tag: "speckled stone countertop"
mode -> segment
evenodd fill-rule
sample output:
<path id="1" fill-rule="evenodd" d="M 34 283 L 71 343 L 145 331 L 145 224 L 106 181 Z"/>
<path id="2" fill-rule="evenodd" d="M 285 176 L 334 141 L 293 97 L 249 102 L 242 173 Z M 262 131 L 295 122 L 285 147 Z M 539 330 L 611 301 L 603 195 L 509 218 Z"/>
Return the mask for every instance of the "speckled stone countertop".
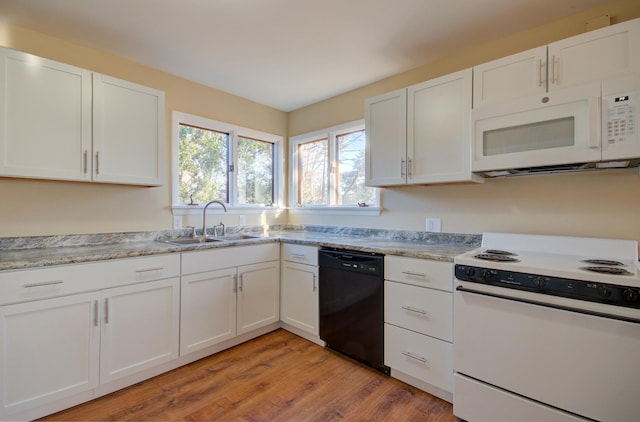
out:
<path id="1" fill-rule="evenodd" d="M 263 226 L 238 229 L 230 228 L 228 234 L 248 233 L 258 237 L 247 239 L 233 239 L 232 236 L 226 240 L 219 242 L 179 246 L 158 241 L 171 237 L 187 236 L 187 230 L 74 235 L 20 237 L 0 238 L 0 270 L 9 270 L 134 257 L 224 247 L 281 241 L 325 247 L 342 248 L 359 251 L 421 258 L 449 262 L 457 255 L 479 247 L 481 240 L 481 235 L 434 233 L 373 229 L 304 225 L 283 225 L 270 227 L 267 232 Z"/>

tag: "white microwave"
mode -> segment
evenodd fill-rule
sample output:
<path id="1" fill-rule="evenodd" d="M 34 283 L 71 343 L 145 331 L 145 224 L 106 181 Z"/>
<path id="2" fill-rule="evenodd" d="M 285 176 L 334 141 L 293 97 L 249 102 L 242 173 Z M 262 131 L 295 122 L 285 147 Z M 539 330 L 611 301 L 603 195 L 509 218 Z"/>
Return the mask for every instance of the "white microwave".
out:
<path id="1" fill-rule="evenodd" d="M 526 173 L 547 170 L 567 170 L 590 167 L 604 161 L 634 159 L 640 157 L 640 141 L 637 130 L 638 120 L 638 94 L 640 90 L 640 77 L 634 76 L 607 81 L 602 84 L 590 84 L 482 107 L 472 111 L 473 129 L 472 171 L 489 176 Z M 603 167 L 616 167 L 629 165 L 627 163 L 598 164 Z"/>

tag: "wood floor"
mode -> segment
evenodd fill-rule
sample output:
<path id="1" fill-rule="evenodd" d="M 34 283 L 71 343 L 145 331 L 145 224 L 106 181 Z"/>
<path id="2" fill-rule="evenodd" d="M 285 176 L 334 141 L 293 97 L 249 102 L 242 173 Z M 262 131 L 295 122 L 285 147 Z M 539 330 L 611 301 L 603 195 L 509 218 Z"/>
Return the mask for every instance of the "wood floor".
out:
<path id="1" fill-rule="evenodd" d="M 456 421 L 450 404 L 281 329 L 251 341 L 103 397 L 42 419 L 49 421 L 239 421 L 427 421 L 441 422 Z"/>

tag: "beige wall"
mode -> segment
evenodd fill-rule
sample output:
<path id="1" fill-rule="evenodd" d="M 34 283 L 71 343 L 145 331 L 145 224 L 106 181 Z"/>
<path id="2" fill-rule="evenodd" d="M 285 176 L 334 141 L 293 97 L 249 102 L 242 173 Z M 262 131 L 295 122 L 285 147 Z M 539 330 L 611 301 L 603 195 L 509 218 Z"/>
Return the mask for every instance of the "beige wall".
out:
<path id="1" fill-rule="evenodd" d="M 482 185 L 452 185 L 391 188 L 382 190 L 383 211 L 379 217 L 340 217 L 340 224 L 351 226 L 424 230 L 426 216 L 441 218 L 443 232 L 478 233 L 485 231 L 498 231 L 620 238 L 640 240 L 640 175 L 637 169 L 575 174 L 527 176 L 503 179 L 489 179 Z M 403 87 L 583 32 L 585 21 L 606 14 L 611 16 L 614 23 L 640 17 L 640 2 L 636 0 L 622 0 L 604 6 L 452 56 L 432 64 L 383 80 L 362 88 L 289 113 L 289 132 L 292 136 L 362 118 L 364 114 L 364 100 L 369 97 Z M 337 217 L 290 215 L 289 222 L 297 224 L 336 224 Z"/>
<path id="2" fill-rule="evenodd" d="M 157 230 L 172 228 L 170 171 L 171 110 L 177 110 L 283 136 L 287 135 L 287 113 L 283 112 L 213 89 L 107 54 L 24 29 L 0 24 L 0 45 L 13 49 L 27 52 L 156 88 L 166 92 L 166 170 L 164 186 L 151 188 L 113 185 L 13 179 L 8 178 L 0 179 L 0 236 L 15 236 Z M 226 215 L 221 218 L 228 224 L 237 224 L 237 216 Z M 247 222 L 251 223 L 253 217 L 248 215 Z"/>

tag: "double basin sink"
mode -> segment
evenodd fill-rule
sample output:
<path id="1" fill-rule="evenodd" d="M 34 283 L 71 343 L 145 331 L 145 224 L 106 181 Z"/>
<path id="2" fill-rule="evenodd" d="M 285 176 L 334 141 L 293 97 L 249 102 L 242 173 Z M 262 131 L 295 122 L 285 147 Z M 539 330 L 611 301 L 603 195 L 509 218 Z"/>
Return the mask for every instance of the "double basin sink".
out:
<path id="1" fill-rule="evenodd" d="M 257 239 L 263 237 L 257 235 L 239 234 L 231 234 L 223 236 L 215 237 L 204 237 L 200 236 L 192 238 L 188 237 L 185 237 L 162 239 L 157 240 L 162 243 L 166 243 L 178 246 L 189 246 L 201 244 L 205 243 L 226 242 L 239 241 L 237 240 Z"/>

